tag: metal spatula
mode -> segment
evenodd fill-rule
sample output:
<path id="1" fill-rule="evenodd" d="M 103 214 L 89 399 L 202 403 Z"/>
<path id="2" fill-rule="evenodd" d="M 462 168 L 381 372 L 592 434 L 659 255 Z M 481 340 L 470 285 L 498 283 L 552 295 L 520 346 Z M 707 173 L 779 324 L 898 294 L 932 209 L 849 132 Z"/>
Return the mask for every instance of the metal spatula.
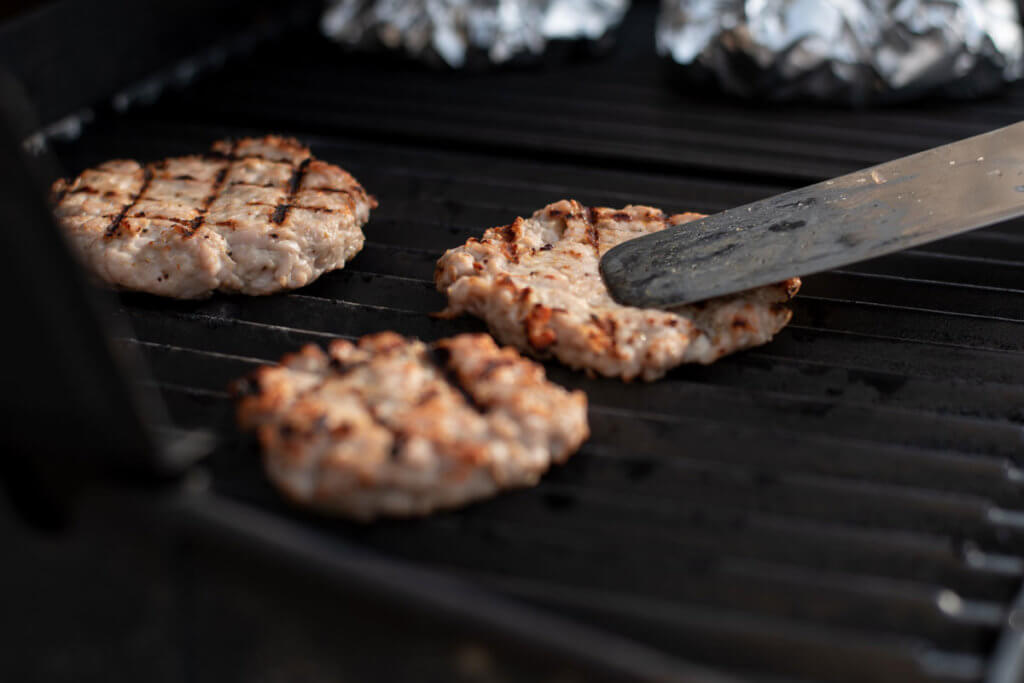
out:
<path id="1" fill-rule="evenodd" d="M 628 305 L 664 308 L 710 298 L 846 265 L 1024 215 L 1024 121 L 995 131 L 939 147 L 733 209 L 623 243 L 606 253 L 599 264 L 605 282 L 615 300 Z"/>

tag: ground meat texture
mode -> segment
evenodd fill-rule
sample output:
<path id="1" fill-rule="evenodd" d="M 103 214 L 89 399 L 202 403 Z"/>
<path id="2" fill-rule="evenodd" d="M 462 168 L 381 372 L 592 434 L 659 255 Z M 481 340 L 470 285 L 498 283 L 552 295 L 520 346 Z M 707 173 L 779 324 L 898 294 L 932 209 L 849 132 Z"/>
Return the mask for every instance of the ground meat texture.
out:
<path id="1" fill-rule="evenodd" d="M 439 290 L 448 296 L 448 307 L 441 315 L 473 314 L 485 320 L 497 339 L 539 358 L 553 357 L 572 367 L 615 378 L 655 380 L 677 365 L 692 362 L 708 364 L 731 352 L 766 343 L 790 320 L 791 312 L 784 304 L 799 290 L 799 278 L 668 310 L 629 307 L 614 302 L 603 282 L 598 268 L 601 255 L 621 242 L 702 217 L 694 213 L 668 216 L 656 208 L 630 205 L 622 209 L 589 208 L 567 199 L 541 209 L 528 219 L 518 218 L 509 225 L 488 229 L 481 239 L 470 238 L 465 245 L 447 251 L 438 262 L 434 279 Z"/>
<path id="2" fill-rule="evenodd" d="M 449 508 L 492 495 L 501 489 L 533 485 L 552 463 L 563 463 L 588 436 L 585 395 L 581 392 L 569 392 L 546 380 L 543 368 L 510 348 L 499 348 L 487 334 L 465 334 L 427 345 L 391 332 L 362 337 L 358 342 L 333 341 L 326 353 L 314 345 L 284 357 L 279 365 L 263 367 L 235 384 L 240 427 L 255 432 L 263 451 L 265 469 L 271 481 L 291 500 L 320 510 L 364 520 L 380 516 L 421 515 L 440 508 Z"/>
<path id="3" fill-rule="evenodd" d="M 345 170 L 312 157 L 310 150 L 292 139 L 269 136 L 217 142 L 206 155 L 183 156 L 143 165 L 131 160 L 108 161 L 69 180 L 57 180 L 52 189 L 55 215 L 75 252 L 96 277 L 115 287 L 177 298 L 203 298 L 216 291 L 264 294 L 305 286 L 327 271 L 343 267 L 364 245 L 363 227 L 377 202 Z"/>

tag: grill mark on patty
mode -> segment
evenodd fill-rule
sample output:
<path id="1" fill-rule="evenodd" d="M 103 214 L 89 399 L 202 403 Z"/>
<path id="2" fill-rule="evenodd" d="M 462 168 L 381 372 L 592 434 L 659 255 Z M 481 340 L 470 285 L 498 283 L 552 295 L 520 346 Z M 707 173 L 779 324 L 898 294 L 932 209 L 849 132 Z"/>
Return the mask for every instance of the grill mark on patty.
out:
<path id="1" fill-rule="evenodd" d="M 586 223 L 585 234 L 586 241 L 594 248 L 596 254 L 600 259 L 599 233 L 596 224 L 596 213 L 593 207 L 587 207 L 584 212 L 583 218 Z"/>
<path id="2" fill-rule="evenodd" d="M 486 230 L 484 239 L 468 238 L 464 245 L 447 251 L 436 264 L 434 282 L 449 297 L 444 316 L 450 318 L 469 312 L 485 320 L 498 339 L 538 358 L 553 356 L 572 367 L 627 380 L 639 377 L 649 381 L 661 376 L 673 365 L 690 362 L 709 363 L 724 354 L 767 342 L 791 318 L 785 303 L 799 288 L 799 279 L 764 287 L 739 297 L 754 312 L 746 316 L 746 321 L 733 326 L 727 318 L 711 326 L 726 339 L 717 344 L 692 345 L 704 308 L 736 308 L 733 299 L 699 303 L 670 312 L 618 306 L 603 287 L 596 261 L 586 257 L 592 247 L 599 257 L 604 247 L 659 230 L 699 215 L 676 215 L 671 219 L 654 207 L 633 206 L 626 209 L 589 208 L 566 199 L 538 211 L 524 221 L 524 232 L 512 243 L 499 227 Z M 531 247 L 524 252 L 520 247 L 519 264 L 494 260 L 513 244 Z M 460 288 L 455 285 L 467 278 L 474 278 L 473 287 Z M 559 257 L 554 260 L 539 252 L 550 250 Z M 647 336 L 651 330 L 665 334 Z"/>
<path id="3" fill-rule="evenodd" d="M 235 186 L 250 187 L 268 189 L 275 189 L 279 186 L 273 182 L 263 183 L 252 183 L 244 181 L 232 181 L 228 186 Z"/>
<path id="4" fill-rule="evenodd" d="M 307 157 L 295 168 L 289 182 L 289 190 L 284 202 L 276 206 L 271 222 L 278 225 L 283 223 L 293 205 L 311 159 Z"/>
<path id="5" fill-rule="evenodd" d="M 189 221 L 179 218 L 156 214 L 148 214 L 145 212 L 135 212 L 131 217 L 146 218 L 152 220 L 161 220 L 178 224 L 183 225 L 187 227 L 191 225 L 191 221 Z"/>
<path id="6" fill-rule="evenodd" d="M 293 204 L 288 207 L 295 209 L 300 209 L 315 212 L 321 212 L 332 213 L 337 210 L 325 207 L 308 206 L 301 204 Z M 277 207 L 281 205 L 266 202 L 258 201 L 251 201 L 244 204 L 248 206 L 256 206 Z"/>
<path id="7" fill-rule="evenodd" d="M 95 232 L 103 243 L 84 254 L 87 265 L 97 271 L 98 277 L 114 285 L 177 298 L 200 298 L 217 289 L 259 294 L 298 286 L 342 265 L 363 245 L 361 227 L 373 203 L 350 174 L 334 165 L 319 161 L 297 141 L 273 136 L 214 142 L 209 155 L 194 154 L 141 164 L 132 160 L 116 160 L 52 184 L 49 197 L 56 222 L 65 230 Z M 247 228 L 244 239 L 258 240 L 266 253 L 280 265 L 290 266 L 288 277 L 260 261 L 252 269 L 247 261 L 265 259 L 264 254 L 231 252 L 234 229 Z M 297 259 L 291 245 L 282 246 L 286 231 L 270 220 L 289 192 L 289 185 L 295 198 L 289 204 L 290 214 L 276 217 L 310 239 L 300 245 Z M 110 253 L 139 262 L 131 271 L 105 268 Z M 308 185 L 335 185 L 345 193 L 328 195 L 305 191 Z M 272 161 L 249 160 L 244 152 L 251 150 L 281 159 Z M 235 181 L 250 181 L 241 189 L 230 189 Z M 262 199 L 266 206 L 243 206 Z M 328 255 L 322 244 L 337 245 Z M 168 271 L 172 273 L 173 286 L 166 285 Z"/>
<path id="8" fill-rule="evenodd" d="M 202 225 L 211 206 L 221 194 L 227 176 L 233 162 L 229 161 L 219 170 L 212 186 L 210 194 L 204 199 L 202 206 L 197 208 L 199 215 L 189 223 L 185 237 L 190 237 L 195 234 Z M 234 150 L 238 143 L 233 140 L 229 152 L 225 154 L 225 158 L 230 159 L 233 155 Z"/>
<path id="9" fill-rule="evenodd" d="M 148 188 L 154 176 L 152 168 L 148 166 L 143 169 L 143 182 L 139 190 L 133 197 L 130 203 L 125 206 L 114 218 L 105 231 L 104 237 L 111 238 L 116 235 L 121 223 L 129 211 L 132 209 Z"/>
<path id="10" fill-rule="evenodd" d="M 381 417 L 376 408 L 367 398 L 362 392 L 355 388 L 354 393 L 359 399 L 367 414 L 375 425 L 381 428 L 392 435 L 392 441 L 388 453 L 388 458 L 393 461 L 398 459 L 401 449 L 409 441 L 409 434 L 397 426 L 390 423 Z"/>
<path id="11" fill-rule="evenodd" d="M 498 370 L 504 367 L 507 367 L 514 364 L 515 360 L 508 358 L 498 358 L 487 361 L 478 375 L 478 379 L 483 380 L 488 378 Z"/>
<path id="12" fill-rule="evenodd" d="M 489 408 L 479 402 L 466 385 L 463 384 L 458 374 L 449 364 L 451 356 L 450 350 L 444 347 L 434 345 L 430 347 L 425 355 L 425 359 L 438 370 L 447 383 L 460 393 L 468 404 L 480 413 L 486 413 Z"/>

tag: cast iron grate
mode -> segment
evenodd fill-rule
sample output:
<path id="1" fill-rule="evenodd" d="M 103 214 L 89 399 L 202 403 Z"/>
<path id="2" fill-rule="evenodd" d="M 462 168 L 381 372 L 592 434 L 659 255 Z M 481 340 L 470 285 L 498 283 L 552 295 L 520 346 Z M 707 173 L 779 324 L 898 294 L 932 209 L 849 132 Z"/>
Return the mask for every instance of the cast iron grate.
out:
<path id="1" fill-rule="evenodd" d="M 588 391 L 594 436 L 581 453 L 534 488 L 426 520 L 357 526 L 339 522 L 319 526 L 382 553 L 452 573 L 514 598 L 571 616 L 678 656 L 746 675 L 841 681 L 982 681 L 1024 572 L 1024 507 L 1020 463 L 1024 442 L 1024 234 L 1016 221 L 807 279 L 790 326 L 771 344 L 706 367 L 681 368 L 656 384 L 620 384 L 549 366 L 554 381 Z M 600 205 L 648 203 L 670 210 L 714 211 L 1017 120 L 1024 87 L 989 101 L 855 112 L 803 105 L 754 109 L 739 102 L 669 89 L 649 45 L 651 13 L 644 9 L 627 24 L 623 48 L 605 60 L 486 75 L 449 74 L 351 56 L 308 34 L 264 47 L 248 59 L 150 107 L 103 119 L 57 150 L 71 171 L 116 155 L 146 159 L 201 151 L 216 137 L 278 131 L 302 137 L 320 158 L 343 165 L 380 199 L 363 252 L 346 268 L 294 293 L 266 298 L 217 297 L 201 302 L 169 302 L 132 294 L 119 297 L 141 347 L 179 424 L 217 428 L 226 445 L 210 461 L 217 494 L 294 517 L 262 480 L 256 455 L 234 435 L 225 387 L 231 379 L 304 343 L 389 329 L 429 339 L 483 327 L 474 320 L 441 321 L 426 316 L 444 305 L 430 282 L 434 261 L 448 247 L 565 196 Z"/>

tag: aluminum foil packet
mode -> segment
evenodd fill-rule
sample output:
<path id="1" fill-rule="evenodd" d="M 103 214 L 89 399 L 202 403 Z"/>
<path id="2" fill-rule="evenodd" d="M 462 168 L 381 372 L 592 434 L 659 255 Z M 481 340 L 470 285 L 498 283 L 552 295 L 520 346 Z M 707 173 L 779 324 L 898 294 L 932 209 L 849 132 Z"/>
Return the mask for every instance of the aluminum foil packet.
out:
<path id="1" fill-rule="evenodd" d="M 663 0 L 656 30 L 657 51 L 679 65 L 686 80 L 718 83 L 721 88 L 736 95 L 777 100 L 808 98 L 858 105 L 906 100 L 936 94 L 960 98 L 981 96 L 1021 77 L 1024 51 L 1017 7 L 1014 0 Z"/>
<path id="2" fill-rule="evenodd" d="M 538 60 L 553 41 L 585 41 L 595 43 L 605 40 L 620 22 L 629 6 L 629 0 L 331 0 L 321 20 L 321 29 L 329 37 L 345 45 L 356 48 L 384 48 L 404 52 L 414 58 L 437 65 L 446 65 L 453 68 L 476 67 L 513 62 L 526 62 Z"/>

